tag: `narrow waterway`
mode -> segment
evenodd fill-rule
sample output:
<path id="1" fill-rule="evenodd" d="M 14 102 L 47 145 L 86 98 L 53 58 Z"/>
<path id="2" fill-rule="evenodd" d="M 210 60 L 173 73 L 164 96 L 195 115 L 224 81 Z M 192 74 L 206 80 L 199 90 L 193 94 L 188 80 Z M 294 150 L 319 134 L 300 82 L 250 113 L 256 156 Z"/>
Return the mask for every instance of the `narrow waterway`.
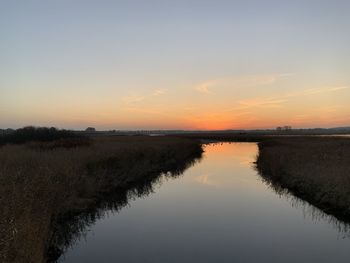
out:
<path id="1" fill-rule="evenodd" d="M 253 143 L 223 143 L 206 145 L 203 159 L 178 177 L 164 177 L 155 184 L 153 193 L 143 196 L 130 195 L 127 205 L 117 212 L 106 212 L 105 216 L 95 222 L 61 258 L 60 262 L 70 263 L 75 262 L 163 262 L 307 262 L 350 262 L 350 242 L 347 226 L 304 202 L 288 194 L 278 194 L 265 183 L 254 168 L 254 163 L 257 153 L 257 145 Z"/>

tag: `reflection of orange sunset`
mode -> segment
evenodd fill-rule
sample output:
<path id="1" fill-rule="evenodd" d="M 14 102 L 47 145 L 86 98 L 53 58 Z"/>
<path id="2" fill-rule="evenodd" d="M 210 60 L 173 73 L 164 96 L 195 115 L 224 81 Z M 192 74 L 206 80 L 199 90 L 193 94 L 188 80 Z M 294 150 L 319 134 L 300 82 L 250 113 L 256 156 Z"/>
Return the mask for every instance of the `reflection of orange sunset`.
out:
<path id="1" fill-rule="evenodd" d="M 211 154 L 215 155 L 210 157 L 212 158 L 216 158 L 219 160 L 215 160 L 220 162 L 221 159 L 228 158 L 232 158 L 239 164 L 244 166 L 249 165 L 250 165 L 253 160 L 254 160 L 255 156 L 252 156 L 252 153 L 255 153 L 257 149 L 257 145 L 254 143 L 220 143 L 216 144 L 205 145 L 205 150 L 206 154 Z"/>
<path id="2" fill-rule="evenodd" d="M 258 191 L 262 189 L 261 185 L 256 185 L 256 178 L 246 174 L 247 171 L 251 171 L 257 152 L 257 145 L 254 143 L 219 143 L 215 144 L 210 144 L 205 146 L 205 153 L 206 167 L 202 170 L 192 179 L 195 183 L 215 188 L 237 189 L 237 188 L 241 189 L 248 186 L 253 187 L 254 191 Z M 216 171 L 216 173 L 208 172 L 209 171 Z"/>
<path id="3" fill-rule="evenodd" d="M 350 0 L 55 0 L 0 1 L 0 263 L 91 262 L 209 262 L 295 262 L 349 262 L 350 224 Z M 294 205 L 295 200 L 308 205 L 300 207 Z M 305 216 L 310 208 L 311 219 Z"/>

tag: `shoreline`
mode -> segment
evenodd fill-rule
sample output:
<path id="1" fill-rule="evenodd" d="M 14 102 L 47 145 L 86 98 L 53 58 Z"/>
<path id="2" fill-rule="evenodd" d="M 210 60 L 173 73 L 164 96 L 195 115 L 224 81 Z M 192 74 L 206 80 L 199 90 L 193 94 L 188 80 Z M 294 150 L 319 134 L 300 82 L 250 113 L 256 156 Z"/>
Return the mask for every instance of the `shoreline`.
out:
<path id="1" fill-rule="evenodd" d="M 338 219 L 345 222 L 350 222 L 350 139 L 334 137 L 330 138 L 304 138 L 284 140 L 278 139 L 258 143 L 259 149 L 256 166 L 259 173 L 265 181 L 273 187 L 285 189 L 295 196 L 300 198 L 308 202 L 326 213 L 334 216 Z"/>
<path id="2" fill-rule="evenodd" d="M 0 259 L 4 262 L 26 262 L 29 256 L 35 262 L 55 262 L 75 238 L 75 234 L 84 229 L 84 225 L 79 218 L 97 218 L 106 209 L 118 209 L 127 203 L 129 193 L 146 194 L 152 189 L 152 185 L 161 175 L 176 176 L 180 174 L 202 156 L 203 146 L 209 143 L 232 142 L 254 142 L 258 144 L 259 150 L 255 166 L 264 181 L 277 189 L 282 188 L 294 195 L 345 222 L 350 222 L 350 166 L 347 161 L 350 160 L 350 138 L 335 136 L 298 136 L 274 137 L 270 136 L 222 135 L 214 134 L 203 136 L 197 134 L 178 136 L 126 136 L 92 137 L 89 145 L 67 148 L 57 147 L 56 143 L 29 143 L 21 145 L 5 145 L 0 148 L 0 182 L 3 186 L 0 193 L 4 198 L 0 200 L 3 218 L 1 227 L 5 232 L 0 233 L 6 246 L 0 249 Z"/>
<path id="3" fill-rule="evenodd" d="M 127 191 L 139 188 L 141 183 L 144 187 L 163 174 L 171 174 L 176 176 L 202 156 L 202 145 L 196 141 L 176 138 L 156 137 L 131 137 L 129 138 L 93 138 L 92 144 L 85 147 L 44 149 L 35 147 L 31 144 L 17 145 L 6 145 L 0 148 L 0 182 L 2 186 L 0 190 L 0 211 L 2 218 L 0 223 L 1 237 L 0 258 L 3 263 L 12 262 L 54 262 L 74 238 L 74 234 L 83 228 L 78 216 L 88 215 L 94 215 L 99 208 L 114 205 L 109 200 L 121 195 L 125 197 Z"/>

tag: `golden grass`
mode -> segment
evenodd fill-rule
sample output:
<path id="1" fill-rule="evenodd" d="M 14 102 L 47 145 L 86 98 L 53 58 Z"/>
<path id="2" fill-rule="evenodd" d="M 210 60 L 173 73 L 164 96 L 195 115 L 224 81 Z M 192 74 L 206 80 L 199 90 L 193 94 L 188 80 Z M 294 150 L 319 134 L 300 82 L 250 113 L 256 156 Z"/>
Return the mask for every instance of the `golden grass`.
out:
<path id="1" fill-rule="evenodd" d="M 161 173 L 172 171 L 176 173 L 177 169 L 185 168 L 187 163 L 200 156 L 202 151 L 201 146 L 195 141 L 165 137 L 119 137 L 95 138 L 91 146 L 70 148 L 33 147 L 33 143 L 24 145 L 6 145 L 0 148 L 0 262 L 46 262 L 53 242 L 57 242 L 54 236 L 60 221 L 65 217 L 69 218 L 95 206 L 99 199 L 116 189 L 128 189 L 141 180 L 153 179 Z"/>

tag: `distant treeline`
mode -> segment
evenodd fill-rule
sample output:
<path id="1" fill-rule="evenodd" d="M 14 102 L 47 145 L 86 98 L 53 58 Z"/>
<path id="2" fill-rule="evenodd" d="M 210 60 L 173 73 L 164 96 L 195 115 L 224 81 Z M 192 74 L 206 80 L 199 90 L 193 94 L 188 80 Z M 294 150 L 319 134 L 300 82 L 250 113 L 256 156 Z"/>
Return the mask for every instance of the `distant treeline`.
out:
<path id="1" fill-rule="evenodd" d="M 39 142 L 48 142 L 62 139 L 71 138 L 76 138 L 81 137 L 72 131 L 64 130 L 60 130 L 53 127 L 49 128 L 45 127 L 37 127 L 29 126 L 22 128 L 18 129 L 11 132 L 0 135 L 0 145 L 11 143 L 14 144 L 22 144 L 28 142 L 34 141 Z"/>

